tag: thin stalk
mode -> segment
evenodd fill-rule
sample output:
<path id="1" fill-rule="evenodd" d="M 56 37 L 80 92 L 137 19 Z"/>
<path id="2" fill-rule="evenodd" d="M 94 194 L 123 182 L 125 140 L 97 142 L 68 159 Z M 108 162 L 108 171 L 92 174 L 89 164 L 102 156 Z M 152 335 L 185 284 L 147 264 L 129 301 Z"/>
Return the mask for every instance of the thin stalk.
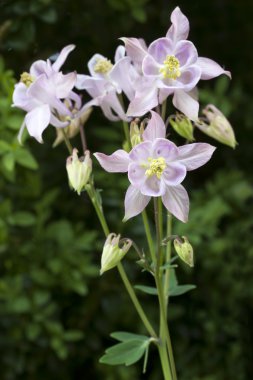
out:
<path id="1" fill-rule="evenodd" d="M 139 316 L 150 335 L 157 340 L 157 335 L 154 330 L 145 313 L 137 297 L 133 288 L 121 263 L 120 262 L 117 266 L 119 273 L 129 295 L 134 305 Z M 106 238 L 110 232 L 107 223 L 102 209 L 98 202 L 96 195 L 95 189 L 93 183 L 90 183 L 90 187 L 87 188 L 88 195 L 89 195 L 98 217 L 104 232 Z"/>
<path id="2" fill-rule="evenodd" d="M 164 377 L 165 380 L 172 380 L 171 372 L 169 364 L 167 354 L 166 347 L 167 346 L 163 343 L 158 346 L 159 356 L 160 354 L 160 359 L 162 367 L 162 369 Z"/>
<path id="3" fill-rule="evenodd" d="M 84 125 L 82 124 L 79 129 L 80 131 L 81 140 L 83 152 L 84 154 L 87 149 L 87 143 L 84 129 Z"/>
<path id="4" fill-rule="evenodd" d="M 166 114 L 167 100 L 168 99 L 164 100 L 163 104 L 162 105 L 161 116 L 164 121 L 165 121 Z"/>
<path id="5" fill-rule="evenodd" d="M 164 294 L 166 310 L 166 318 L 167 316 L 167 307 L 169 299 L 169 290 L 170 272 L 170 268 L 167 268 L 165 271 L 164 282 Z M 171 236 L 172 232 L 172 215 L 169 213 L 167 213 L 167 223 L 166 236 L 169 238 Z M 166 263 L 168 263 L 170 261 L 171 257 L 171 240 L 168 240 L 166 247 Z"/>
<path id="6" fill-rule="evenodd" d="M 122 121 L 123 125 L 124 132 L 127 143 L 127 150 L 130 151 L 131 149 L 131 144 L 130 135 L 128 123 L 124 121 Z"/>
<path id="7" fill-rule="evenodd" d="M 68 137 L 67 136 L 66 132 L 65 131 L 63 127 L 62 129 L 63 136 L 64 138 L 65 144 L 70 154 L 72 154 L 73 148 Z"/>
<path id="8" fill-rule="evenodd" d="M 145 209 L 142 213 L 142 217 L 145 230 L 147 240 L 151 256 L 152 260 L 155 265 L 156 262 L 156 258 L 155 254 L 154 245 L 151 232 L 149 223 L 146 211 Z"/>

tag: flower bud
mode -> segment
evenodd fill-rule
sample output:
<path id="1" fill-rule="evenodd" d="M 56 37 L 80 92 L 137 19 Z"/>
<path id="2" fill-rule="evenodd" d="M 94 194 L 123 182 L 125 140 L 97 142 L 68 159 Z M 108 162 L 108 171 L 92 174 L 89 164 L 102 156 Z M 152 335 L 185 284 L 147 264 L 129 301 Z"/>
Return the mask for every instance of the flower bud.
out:
<path id="1" fill-rule="evenodd" d="M 64 117 L 60 117 L 61 122 L 62 121 L 70 121 L 69 125 L 64 128 L 57 128 L 56 129 L 56 138 L 53 144 L 53 147 L 55 147 L 64 141 L 64 135 L 64 131 L 67 138 L 70 139 L 74 137 L 79 133 L 80 127 L 84 125 L 88 119 L 91 113 L 92 109 L 91 107 L 90 107 L 82 113 L 79 117 L 75 117 L 78 111 L 77 109 L 72 109 L 73 118 L 68 117 L 70 116 Z"/>
<path id="2" fill-rule="evenodd" d="M 115 233 L 110 233 L 107 238 L 105 242 L 102 254 L 101 261 L 101 267 L 100 274 L 102 275 L 104 272 L 109 270 L 113 268 L 118 264 L 128 251 L 130 248 L 132 244 L 131 240 L 126 239 L 121 248 L 119 245 L 120 241 L 120 235 L 116 235 Z"/>
<path id="3" fill-rule="evenodd" d="M 187 238 L 188 237 L 182 236 L 182 239 L 178 238 L 174 239 L 174 247 L 179 257 L 187 264 L 191 267 L 195 266 L 194 265 L 194 262 L 193 249 Z"/>
<path id="4" fill-rule="evenodd" d="M 78 158 L 78 149 L 74 148 L 71 156 L 67 158 L 66 167 L 68 175 L 69 182 L 71 187 L 80 195 L 81 192 L 85 187 L 89 179 L 92 169 L 92 162 L 90 158 L 90 153 L 88 150 L 85 152 L 85 156 Z"/>
<path id="5" fill-rule="evenodd" d="M 193 126 L 191 121 L 189 118 L 182 114 L 177 113 L 176 116 L 170 118 L 170 123 L 172 127 L 180 136 L 185 138 L 190 142 L 194 141 L 193 132 Z"/>
<path id="6" fill-rule="evenodd" d="M 222 112 L 213 105 L 209 104 L 202 112 L 206 117 L 209 124 L 207 124 L 201 119 L 196 122 L 196 126 L 204 133 L 220 142 L 233 148 L 236 146 L 236 141 L 233 129 L 231 125 L 227 119 L 222 113 Z"/>
<path id="7" fill-rule="evenodd" d="M 144 127 L 142 123 L 141 124 L 139 128 L 138 122 L 139 124 L 139 119 L 135 119 L 131 122 L 130 127 L 130 138 L 132 146 L 133 147 L 137 145 L 143 141 L 142 136 L 142 135 L 144 131 Z"/>

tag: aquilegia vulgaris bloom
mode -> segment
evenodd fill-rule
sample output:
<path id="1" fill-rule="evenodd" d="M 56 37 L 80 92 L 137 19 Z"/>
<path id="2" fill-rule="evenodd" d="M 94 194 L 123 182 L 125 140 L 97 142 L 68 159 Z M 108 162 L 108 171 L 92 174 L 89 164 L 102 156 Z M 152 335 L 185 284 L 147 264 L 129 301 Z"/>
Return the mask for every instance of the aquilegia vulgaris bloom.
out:
<path id="1" fill-rule="evenodd" d="M 160 116 L 155 112 L 151 111 L 152 116 L 143 134 L 143 142 L 137 145 L 128 153 L 123 150 L 118 150 L 109 156 L 102 153 L 96 153 L 95 156 L 103 168 L 109 172 L 127 172 L 130 185 L 126 193 L 125 202 L 125 214 L 124 221 L 141 213 L 147 205 L 152 197 L 161 197 L 164 205 L 170 212 L 180 220 L 184 222 L 188 221 L 189 203 L 188 195 L 185 189 L 181 184 L 185 177 L 187 171 L 193 170 L 205 164 L 211 157 L 216 148 L 206 143 L 194 143 L 178 147 L 172 142 L 165 138 L 166 132 L 164 123 Z"/>

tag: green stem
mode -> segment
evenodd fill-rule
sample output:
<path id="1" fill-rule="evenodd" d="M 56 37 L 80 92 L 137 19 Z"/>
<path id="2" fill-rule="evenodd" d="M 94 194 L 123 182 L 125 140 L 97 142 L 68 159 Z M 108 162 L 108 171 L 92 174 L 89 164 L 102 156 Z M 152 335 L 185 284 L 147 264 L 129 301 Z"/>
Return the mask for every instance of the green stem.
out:
<path id="1" fill-rule="evenodd" d="M 151 232 L 149 223 L 146 211 L 145 209 L 142 213 L 142 217 L 144 226 L 147 239 L 150 252 L 152 260 L 155 265 L 156 262 L 156 258 L 155 254 L 154 245 Z"/>
<path id="2" fill-rule="evenodd" d="M 131 149 L 131 143 L 130 136 L 129 127 L 127 122 L 123 121 L 123 127 L 125 136 L 127 143 L 127 147 L 128 153 Z"/>
<path id="3" fill-rule="evenodd" d="M 157 340 L 157 335 L 154 330 L 145 313 L 139 301 L 131 284 L 123 267 L 120 262 L 117 266 L 119 273 L 129 295 L 134 305 L 139 316 L 150 335 Z M 92 181 L 87 188 L 87 192 L 91 200 L 96 212 L 104 232 L 106 238 L 110 232 L 102 209 L 100 204 L 99 204 L 96 192 Z"/>
<path id="4" fill-rule="evenodd" d="M 160 359 L 162 367 L 164 378 L 166 380 L 172 380 L 171 372 L 169 364 L 167 355 L 166 346 L 162 341 L 158 347 L 159 355 L 160 355 Z"/>
<path id="5" fill-rule="evenodd" d="M 170 268 L 168 267 L 165 272 L 164 283 L 164 294 L 166 309 L 166 317 L 167 315 L 167 307 L 169 299 L 169 288 L 170 272 Z M 167 216 L 167 224 L 166 237 L 168 238 L 171 236 L 172 232 L 172 216 L 168 211 Z M 166 248 L 166 263 L 170 263 L 169 262 L 171 258 L 171 240 L 168 240 Z"/>
<path id="6" fill-rule="evenodd" d="M 65 131 L 63 127 L 62 130 L 62 131 L 65 143 L 68 150 L 70 154 L 72 154 L 73 148 L 68 137 L 67 136 L 66 132 Z"/>
<path id="7" fill-rule="evenodd" d="M 161 116 L 164 121 L 165 121 L 166 114 L 167 100 L 167 98 L 163 103 L 162 105 Z"/>

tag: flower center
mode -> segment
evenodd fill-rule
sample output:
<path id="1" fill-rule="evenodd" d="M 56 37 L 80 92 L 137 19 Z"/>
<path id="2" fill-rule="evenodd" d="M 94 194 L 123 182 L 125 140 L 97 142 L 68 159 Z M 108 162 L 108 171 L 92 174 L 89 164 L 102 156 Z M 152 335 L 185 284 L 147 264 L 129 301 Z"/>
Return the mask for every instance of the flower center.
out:
<path id="1" fill-rule="evenodd" d="M 106 59 L 99 59 L 96 62 L 95 66 L 94 64 L 94 71 L 97 73 L 103 74 L 107 74 L 112 68 L 113 66 L 110 60 Z"/>
<path id="2" fill-rule="evenodd" d="M 164 64 L 162 68 L 161 67 L 159 71 L 163 74 L 164 79 L 174 79 L 174 80 L 181 76 L 180 67 L 180 63 L 178 59 L 173 55 L 167 55 L 166 58 L 163 63 Z"/>
<path id="3" fill-rule="evenodd" d="M 149 168 L 146 170 L 145 175 L 149 177 L 156 175 L 158 179 L 160 179 L 163 172 L 166 167 L 166 162 L 164 158 L 162 157 L 160 157 L 155 159 L 151 158 L 148 158 L 149 164 Z"/>
<path id="4" fill-rule="evenodd" d="M 28 87 L 33 83 L 34 79 L 28 72 L 23 72 L 20 76 L 20 82 L 24 83 L 26 86 L 27 87 Z"/>

